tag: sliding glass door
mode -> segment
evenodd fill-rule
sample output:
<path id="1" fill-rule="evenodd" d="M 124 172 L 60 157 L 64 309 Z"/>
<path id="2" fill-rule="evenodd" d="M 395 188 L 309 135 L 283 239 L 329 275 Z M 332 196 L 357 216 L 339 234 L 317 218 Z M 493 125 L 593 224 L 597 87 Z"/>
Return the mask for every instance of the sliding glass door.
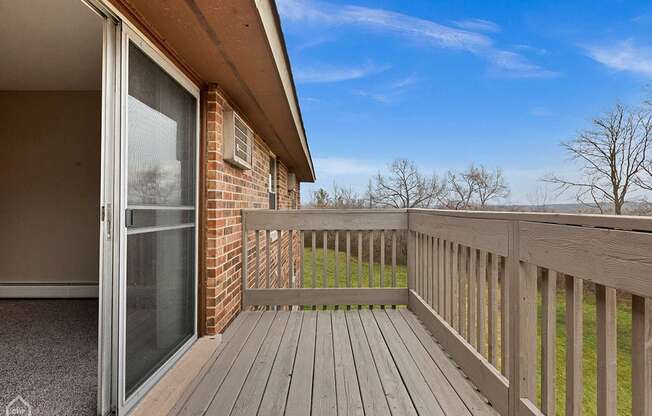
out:
<path id="1" fill-rule="evenodd" d="M 120 378 L 121 408 L 124 412 L 144 394 L 196 337 L 196 310 L 197 240 L 196 236 L 198 113 L 198 91 L 144 40 L 126 29 L 123 41 L 123 128 L 122 158 L 123 166 L 122 195 L 122 226 L 120 293 Z"/>

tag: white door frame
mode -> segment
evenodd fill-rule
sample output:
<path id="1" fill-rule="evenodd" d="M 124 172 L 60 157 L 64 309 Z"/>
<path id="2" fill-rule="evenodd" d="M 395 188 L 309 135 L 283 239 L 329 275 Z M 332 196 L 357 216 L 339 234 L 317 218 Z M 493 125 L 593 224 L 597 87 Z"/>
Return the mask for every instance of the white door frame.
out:
<path id="1" fill-rule="evenodd" d="M 112 5 L 106 0 L 81 0 L 105 19 L 103 34 L 102 116 L 101 190 L 100 201 L 101 212 L 100 239 L 98 362 L 98 415 L 116 414 L 122 416 L 127 414 L 197 340 L 197 323 L 198 248 L 200 125 L 201 100 L 199 87 L 191 80 Z M 125 365 L 126 281 L 126 246 L 127 232 L 124 213 L 127 207 L 127 137 L 126 133 L 128 85 L 128 47 L 130 41 L 134 43 L 190 93 L 196 98 L 195 230 L 194 335 L 143 384 L 130 397 L 126 397 L 124 381 Z"/>
<path id="2" fill-rule="evenodd" d="M 118 416 L 126 415 L 188 350 L 197 339 L 197 319 L 198 249 L 199 179 L 200 93 L 199 88 L 181 71 L 145 36 L 127 22 L 123 20 L 122 29 L 120 71 L 122 75 L 122 81 L 120 87 L 120 137 L 119 158 L 122 162 L 119 167 L 119 191 L 116 195 L 115 206 L 120 208 L 115 211 L 118 230 L 119 265 L 117 278 L 116 299 L 117 319 L 118 359 L 117 368 Z M 195 204 L 194 287 L 194 305 L 193 336 L 180 348 L 138 388 L 127 398 L 124 380 L 125 371 L 126 309 L 126 288 L 127 230 L 125 214 L 127 207 L 127 188 L 128 140 L 127 133 L 128 59 L 129 43 L 133 43 L 190 93 L 196 98 L 196 141 L 195 170 Z"/>
<path id="3" fill-rule="evenodd" d="M 100 173 L 100 193 L 99 197 L 100 207 L 99 242 L 98 327 L 98 371 L 97 414 L 103 416 L 115 411 L 116 395 L 116 350 L 114 344 L 114 321 L 115 317 L 114 298 L 115 265 L 117 260 L 115 253 L 115 238 L 118 227 L 114 221 L 114 197 L 118 184 L 114 181 L 115 165 L 116 134 L 119 130 L 119 106 L 116 93 L 119 89 L 120 75 L 118 63 L 120 59 L 120 21 L 114 13 L 98 0 L 80 0 L 103 18 L 102 63 L 101 144 Z"/>

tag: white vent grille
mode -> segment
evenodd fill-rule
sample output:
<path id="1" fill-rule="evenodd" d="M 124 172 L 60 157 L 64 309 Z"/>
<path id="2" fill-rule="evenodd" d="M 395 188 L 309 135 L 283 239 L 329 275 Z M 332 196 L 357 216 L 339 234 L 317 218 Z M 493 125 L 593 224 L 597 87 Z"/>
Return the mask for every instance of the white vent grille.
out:
<path id="1" fill-rule="evenodd" d="M 251 169 L 252 150 L 254 137 L 253 130 L 233 111 L 227 111 L 224 116 L 224 146 L 225 160 L 243 169 Z"/>

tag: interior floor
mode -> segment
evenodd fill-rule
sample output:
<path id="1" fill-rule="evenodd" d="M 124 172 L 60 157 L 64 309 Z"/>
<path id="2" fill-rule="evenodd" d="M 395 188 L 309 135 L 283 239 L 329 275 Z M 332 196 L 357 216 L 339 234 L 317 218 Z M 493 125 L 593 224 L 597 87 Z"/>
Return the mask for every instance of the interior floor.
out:
<path id="1" fill-rule="evenodd" d="M 97 394 L 98 301 L 93 299 L 21 300 L 1 299 L 0 304 L 0 370 L 0 409 L 4 410 L 6 405 L 19 395 L 32 406 L 32 416 L 45 415 L 71 415 L 80 416 L 96 414 Z"/>

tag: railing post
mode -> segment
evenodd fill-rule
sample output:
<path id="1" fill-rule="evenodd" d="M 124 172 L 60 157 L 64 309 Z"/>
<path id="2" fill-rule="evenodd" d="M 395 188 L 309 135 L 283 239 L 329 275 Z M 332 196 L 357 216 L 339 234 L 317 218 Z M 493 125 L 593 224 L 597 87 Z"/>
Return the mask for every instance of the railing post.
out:
<path id="1" fill-rule="evenodd" d="M 414 239 L 416 234 L 413 235 L 410 224 L 410 215 L 408 211 L 406 214 L 408 218 L 407 224 L 407 252 L 408 266 L 407 264 L 408 272 L 408 290 L 411 290 L 415 288 L 415 276 L 416 262 L 415 243 Z"/>
<path id="2" fill-rule="evenodd" d="M 509 415 L 518 416 L 521 398 L 529 399 L 532 403 L 536 403 L 536 330 L 537 326 L 536 307 L 536 297 L 537 269 L 535 265 L 528 264 L 520 261 L 519 221 L 511 221 L 509 228 L 509 247 L 506 265 L 506 281 L 509 286 L 508 292 L 510 299 L 509 308 L 510 342 L 509 397 Z"/>
<path id="3" fill-rule="evenodd" d="M 247 287 L 248 265 L 248 232 L 246 224 L 246 213 L 242 211 L 241 216 L 241 236 L 242 246 L 241 261 L 242 265 L 241 267 L 242 277 L 241 300 L 241 309 L 244 310 L 245 292 Z"/>

